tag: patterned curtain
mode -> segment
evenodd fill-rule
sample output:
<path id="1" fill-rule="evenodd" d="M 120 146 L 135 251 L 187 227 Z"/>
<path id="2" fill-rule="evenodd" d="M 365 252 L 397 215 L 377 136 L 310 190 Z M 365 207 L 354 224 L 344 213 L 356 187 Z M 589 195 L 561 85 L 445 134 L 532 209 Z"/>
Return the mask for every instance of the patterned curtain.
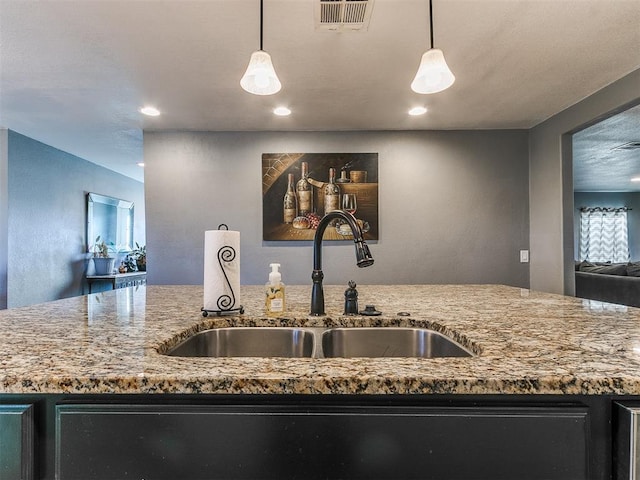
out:
<path id="1" fill-rule="evenodd" d="M 628 262 L 630 257 L 628 245 L 627 208 L 608 208 L 598 207 L 592 208 L 582 207 L 580 219 L 580 239 L 579 243 L 580 259 L 592 262 L 606 262 L 619 263 Z"/>

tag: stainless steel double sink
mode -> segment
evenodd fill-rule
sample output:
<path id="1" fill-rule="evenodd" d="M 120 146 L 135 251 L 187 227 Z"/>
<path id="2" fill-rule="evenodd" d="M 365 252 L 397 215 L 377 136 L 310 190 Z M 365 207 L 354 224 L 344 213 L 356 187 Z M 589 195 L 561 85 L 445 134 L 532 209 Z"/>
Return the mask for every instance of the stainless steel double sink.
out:
<path id="1" fill-rule="evenodd" d="M 474 355 L 471 351 L 443 334 L 426 328 L 394 327 L 313 328 L 301 327 L 231 327 L 206 330 L 198 333 L 169 350 L 166 354 L 171 356 L 192 357 L 281 357 L 296 358 L 313 357 L 317 358 L 354 357 L 410 357 L 423 358 L 446 357 L 468 357 Z"/>

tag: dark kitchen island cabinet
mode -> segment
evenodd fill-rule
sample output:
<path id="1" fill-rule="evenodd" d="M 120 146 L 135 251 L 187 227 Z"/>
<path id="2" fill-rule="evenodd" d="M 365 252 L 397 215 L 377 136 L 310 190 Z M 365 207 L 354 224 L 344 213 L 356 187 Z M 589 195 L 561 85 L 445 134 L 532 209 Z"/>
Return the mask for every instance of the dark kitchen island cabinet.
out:
<path id="1" fill-rule="evenodd" d="M 615 466 L 613 453 L 617 445 L 614 411 L 617 402 L 640 399 L 575 396 L 478 396 L 441 395 L 429 396 L 187 395 L 1 395 L 0 404 L 24 402 L 34 414 L 29 421 L 37 435 L 34 456 L 24 456 L 34 476 L 4 475 L 7 458 L 1 455 L 0 479 L 34 478 L 46 480 L 193 479 L 229 480 L 268 479 L 341 479 L 506 480 L 516 478 L 520 480 L 599 480 L 631 477 Z M 13 435 L 14 447 L 25 440 Z"/>

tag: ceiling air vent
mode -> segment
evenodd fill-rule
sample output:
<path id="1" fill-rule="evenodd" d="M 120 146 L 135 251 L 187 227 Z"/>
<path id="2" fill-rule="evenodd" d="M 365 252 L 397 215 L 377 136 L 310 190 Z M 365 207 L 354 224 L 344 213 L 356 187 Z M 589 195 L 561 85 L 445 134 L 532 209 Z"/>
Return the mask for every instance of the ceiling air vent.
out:
<path id="1" fill-rule="evenodd" d="M 374 1 L 375 0 L 316 0 L 315 15 L 316 30 L 340 32 L 347 31 L 366 31 L 368 28 Z"/>
<path id="2" fill-rule="evenodd" d="M 614 150 L 635 150 L 640 149 L 640 141 L 631 141 L 633 142 L 628 142 L 617 146 L 611 149 Z"/>

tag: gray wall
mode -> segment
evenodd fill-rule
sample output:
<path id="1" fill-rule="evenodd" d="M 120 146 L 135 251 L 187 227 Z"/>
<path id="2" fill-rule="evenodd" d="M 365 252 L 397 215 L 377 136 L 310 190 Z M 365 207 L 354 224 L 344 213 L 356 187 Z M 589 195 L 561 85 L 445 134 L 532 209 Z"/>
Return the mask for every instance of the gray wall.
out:
<path id="1" fill-rule="evenodd" d="M 636 101 L 640 96 L 640 70 L 636 70 L 625 77 L 604 88 L 575 105 L 554 116 L 530 130 L 530 149 L 529 158 L 530 180 L 530 244 L 531 248 L 530 285 L 532 289 L 555 293 L 574 294 L 574 274 L 573 189 L 571 155 L 571 134 L 582 129 Z"/>
<path id="2" fill-rule="evenodd" d="M 574 192 L 574 220 L 573 224 L 574 232 L 574 259 L 578 259 L 579 253 L 580 215 L 579 207 L 610 207 L 614 208 L 627 207 L 631 209 L 627 214 L 627 218 L 629 234 L 629 247 L 631 260 L 636 261 L 640 260 L 640 192 Z"/>
<path id="3" fill-rule="evenodd" d="M 94 192 L 135 202 L 134 238 L 144 244 L 144 184 L 9 130 L 8 135 L 8 253 L 7 306 L 12 307 L 32 304 L 81 294 L 86 291 L 84 278 L 88 262 L 86 247 L 86 193 Z"/>
<path id="4" fill-rule="evenodd" d="M 350 278 L 364 284 L 455 283 L 497 283 L 528 287 L 528 265 L 519 263 L 519 249 L 528 249 L 528 135 L 525 130 L 505 131 L 347 132 L 144 132 L 145 190 L 147 210 L 148 278 L 151 284 L 201 284 L 203 279 L 203 247 L 205 230 L 214 229 L 222 222 L 241 232 L 241 284 L 262 284 L 266 282 L 270 262 L 282 262 L 283 282 L 291 284 L 311 284 L 312 250 L 310 242 L 266 242 L 262 241 L 261 153 L 295 152 L 379 152 L 379 202 L 380 240 L 370 246 L 376 262 L 373 267 L 357 270 L 352 242 L 326 242 L 323 246 L 323 266 L 326 284 L 345 284 Z"/>
<path id="5" fill-rule="evenodd" d="M 8 230 L 8 133 L 7 129 L 0 128 L 0 309 L 7 308 L 7 252 Z"/>

